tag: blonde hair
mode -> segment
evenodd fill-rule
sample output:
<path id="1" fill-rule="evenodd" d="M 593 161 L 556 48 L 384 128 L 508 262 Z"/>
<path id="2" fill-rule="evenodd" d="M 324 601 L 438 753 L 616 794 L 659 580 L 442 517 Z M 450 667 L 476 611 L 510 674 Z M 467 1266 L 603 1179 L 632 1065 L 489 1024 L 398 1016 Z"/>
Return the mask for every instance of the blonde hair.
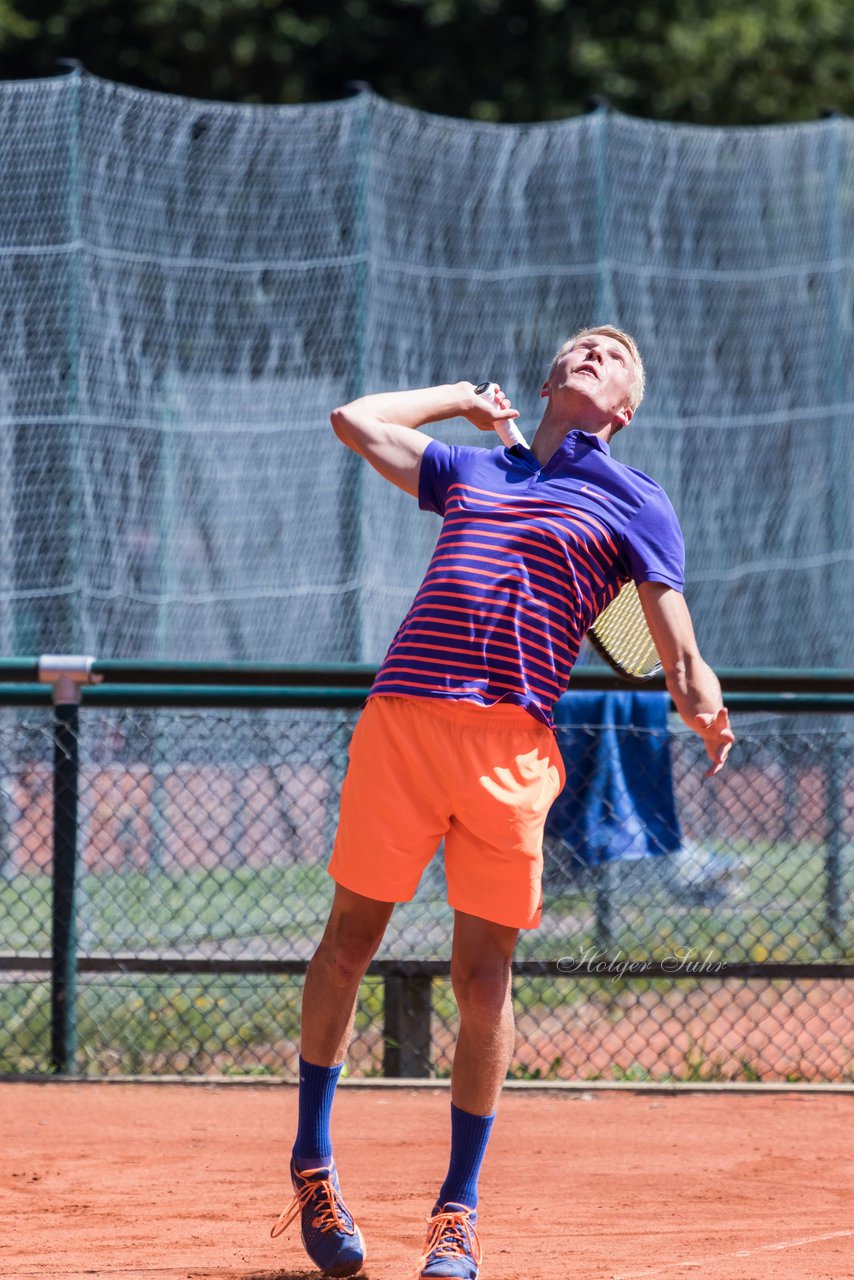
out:
<path id="1" fill-rule="evenodd" d="M 593 335 L 602 335 L 620 342 L 628 351 L 634 364 L 636 376 L 629 401 L 630 408 L 635 411 L 643 398 L 645 387 L 645 371 L 637 345 L 630 335 L 610 325 L 600 325 L 581 329 L 577 332 L 560 347 L 553 360 L 549 372 L 550 378 L 559 359 L 577 343 L 581 338 Z"/>

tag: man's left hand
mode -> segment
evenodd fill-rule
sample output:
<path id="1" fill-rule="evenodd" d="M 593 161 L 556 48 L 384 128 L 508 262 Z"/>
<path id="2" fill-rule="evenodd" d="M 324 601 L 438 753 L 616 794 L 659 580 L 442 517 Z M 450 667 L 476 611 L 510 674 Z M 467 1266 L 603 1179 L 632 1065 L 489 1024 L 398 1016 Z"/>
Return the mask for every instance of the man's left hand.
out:
<path id="1" fill-rule="evenodd" d="M 715 775 L 722 769 L 736 737 L 731 728 L 727 709 L 723 707 L 715 714 L 700 714 L 695 717 L 696 730 L 704 740 L 705 747 L 712 764 L 705 774 L 707 778 Z"/>

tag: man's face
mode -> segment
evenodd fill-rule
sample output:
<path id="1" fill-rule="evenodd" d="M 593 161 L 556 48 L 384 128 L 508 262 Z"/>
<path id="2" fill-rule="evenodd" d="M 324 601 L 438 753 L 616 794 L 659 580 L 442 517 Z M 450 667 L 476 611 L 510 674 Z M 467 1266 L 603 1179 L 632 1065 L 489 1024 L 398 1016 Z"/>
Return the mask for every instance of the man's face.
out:
<path id="1" fill-rule="evenodd" d="M 631 419 L 632 412 L 628 407 L 636 378 L 636 372 L 630 353 L 622 343 L 606 335 L 590 334 L 579 338 L 572 347 L 560 357 L 548 381 L 544 384 L 543 395 L 548 395 L 558 407 L 564 404 L 583 411 L 591 421 L 608 421 L 620 414 L 622 426 Z"/>

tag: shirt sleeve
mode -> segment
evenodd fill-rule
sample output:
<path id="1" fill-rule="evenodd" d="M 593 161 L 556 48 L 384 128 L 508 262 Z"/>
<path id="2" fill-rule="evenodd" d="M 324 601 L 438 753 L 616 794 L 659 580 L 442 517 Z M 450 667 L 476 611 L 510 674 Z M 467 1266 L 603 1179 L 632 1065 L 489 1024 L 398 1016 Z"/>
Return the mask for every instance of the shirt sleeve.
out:
<path id="1" fill-rule="evenodd" d="M 449 487 L 458 477 L 462 466 L 470 456 L 479 451 L 464 446 L 450 445 L 433 438 L 422 455 L 419 474 L 419 507 L 423 510 L 429 510 L 443 516 Z"/>
<path id="2" fill-rule="evenodd" d="M 624 549 L 631 577 L 638 584 L 649 581 L 661 582 L 681 592 L 684 588 L 685 566 L 684 540 L 676 513 L 663 490 L 657 489 L 647 500 L 628 525 L 624 534 Z"/>

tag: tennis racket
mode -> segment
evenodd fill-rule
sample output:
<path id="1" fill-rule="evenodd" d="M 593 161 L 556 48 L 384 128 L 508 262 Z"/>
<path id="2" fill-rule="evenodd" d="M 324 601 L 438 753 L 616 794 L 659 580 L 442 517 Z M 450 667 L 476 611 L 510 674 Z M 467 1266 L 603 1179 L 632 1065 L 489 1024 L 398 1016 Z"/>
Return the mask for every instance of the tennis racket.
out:
<path id="1" fill-rule="evenodd" d="M 662 666 L 644 615 L 636 584 L 630 580 L 599 616 L 588 632 L 588 639 L 595 649 L 620 677 L 630 682 L 642 683 L 661 672 Z M 495 423 L 495 429 L 507 449 L 517 445 L 528 446 L 515 422 L 505 420 Z M 495 402 L 495 383 L 483 382 L 475 387 L 475 393 Z"/>
<path id="2" fill-rule="evenodd" d="M 644 615 L 636 584 L 630 580 L 599 616 L 587 634 L 587 639 L 618 675 L 630 682 L 642 683 L 661 672 L 662 666 Z"/>

